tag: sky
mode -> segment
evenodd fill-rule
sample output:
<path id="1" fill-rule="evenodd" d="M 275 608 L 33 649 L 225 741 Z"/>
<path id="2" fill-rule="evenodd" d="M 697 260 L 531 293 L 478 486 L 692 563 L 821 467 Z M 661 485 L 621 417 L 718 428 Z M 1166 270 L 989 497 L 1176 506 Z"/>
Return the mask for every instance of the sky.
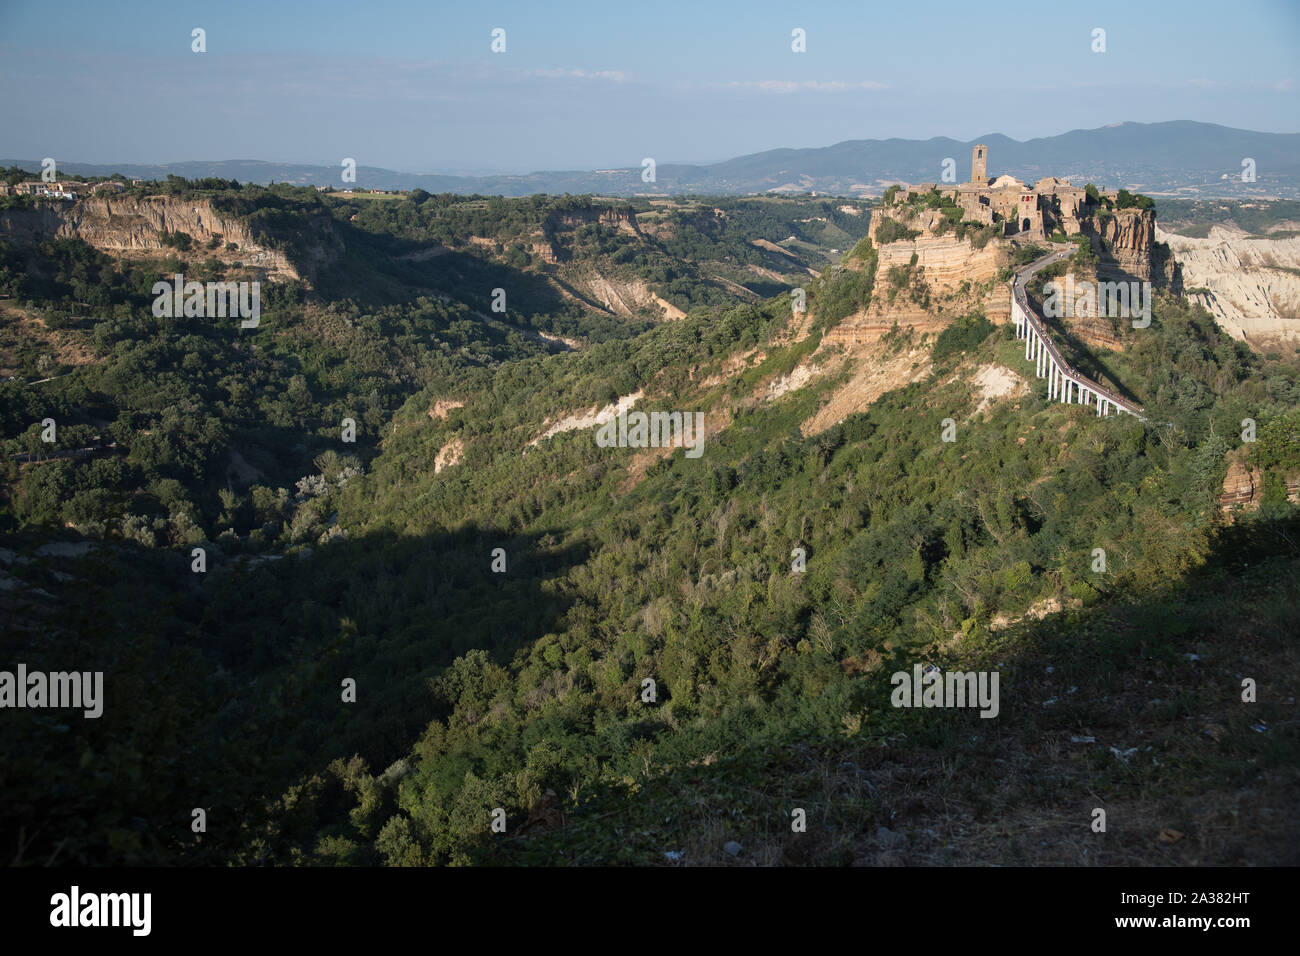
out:
<path id="1" fill-rule="evenodd" d="M 1189 119 L 1266 132 L 1300 132 L 1300 2 L 1293 0 L 941 3 L 692 0 L 533 0 L 517 3 L 427 0 L 230 0 L 139 2 L 0 0 L 0 157 L 96 163 L 151 163 L 237 159 L 338 166 L 341 159 L 408 172 L 487 173 L 639 166 L 644 156 L 663 162 L 711 162 L 772 148 L 825 146 L 849 139 L 950 137 L 964 141 L 999 132 L 1019 140 L 1118 123 Z M 192 50 L 194 29 L 204 30 L 205 53 Z M 505 52 L 491 50 L 495 29 L 504 30 Z M 792 50 L 795 29 L 804 30 L 805 52 Z M 1094 51 L 1098 29 L 1104 30 L 1105 51 Z"/>

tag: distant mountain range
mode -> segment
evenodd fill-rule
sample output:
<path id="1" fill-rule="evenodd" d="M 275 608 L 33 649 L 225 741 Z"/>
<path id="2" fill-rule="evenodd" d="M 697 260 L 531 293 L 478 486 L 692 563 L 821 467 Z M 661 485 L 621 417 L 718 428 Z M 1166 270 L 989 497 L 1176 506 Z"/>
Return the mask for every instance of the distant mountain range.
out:
<path id="1" fill-rule="evenodd" d="M 407 173 L 359 165 L 356 184 L 342 183 L 340 167 L 274 163 L 248 160 L 198 161 L 161 165 L 61 163 L 60 170 L 72 175 L 109 175 L 117 171 L 130 178 L 161 179 L 172 173 L 186 178 L 217 177 L 264 184 L 273 182 L 366 189 L 423 189 L 429 192 L 517 196 L 538 193 L 591 193 L 603 195 L 742 194 L 773 192 L 812 192 L 851 196 L 877 196 L 890 182 L 940 182 L 945 158 L 956 161 L 956 182 L 970 179 L 970 146 L 982 142 L 989 147 L 988 175 L 1010 174 L 1028 182 L 1050 175 L 1109 188 L 1125 187 L 1150 194 L 1191 198 L 1300 198 L 1300 133 L 1279 134 L 1255 132 L 1190 121 L 1124 123 L 1019 142 L 999 133 L 964 142 L 942 137 L 926 140 L 853 140 L 818 148 L 769 150 L 707 165 L 661 164 L 655 169 L 655 182 L 643 182 L 641 164 L 619 169 L 537 172 L 524 175 L 469 176 Z M 0 160 L 0 164 L 39 171 L 40 160 Z M 1242 182 L 1243 160 L 1254 160 L 1255 182 Z"/>

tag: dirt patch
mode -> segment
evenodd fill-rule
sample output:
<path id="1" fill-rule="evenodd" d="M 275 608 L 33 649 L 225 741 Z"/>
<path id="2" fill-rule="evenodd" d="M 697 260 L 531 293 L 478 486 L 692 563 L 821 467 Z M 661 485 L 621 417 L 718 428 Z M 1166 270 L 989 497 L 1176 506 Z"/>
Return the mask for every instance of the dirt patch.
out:
<path id="1" fill-rule="evenodd" d="M 998 399 L 1029 393 L 1029 385 L 1020 375 L 1002 365 L 988 364 L 979 369 L 970 381 L 977 388 L 980 400 L 972 415 L 982 412 Z"/>
<path id="2" fill-rule="evenodd" d="M 635 488 L 644 478 L 647 470 L 656 462 L 670 456 L 678 448 L 682 447 L 680 441 L 673 446 L 645 449 L 637 453 L 628 464 L 627 475 L 619 487 L 619 492 L 626 492 Z M 731 419 L 730 410 L 726 408 L 709 410 L 705 412 L 703 435 L 703 457 L 707 457 L 709 441 L 727 427 Z"/>
<path id="3" fill-rule="evenodd" d="M 86 333 L 72 330 L 50 330 L 36 312 L 18 306 L 11 302 L 0 302 L 0 374 L 11 376 L 17 373 L 19 365 L 19 347 L 34 348 L 52 359 L 55 367 L 79 367 L 94 364 L 97 360 L 94 350 L 81 340 L 87 338 Z"/>
<path id="4" fill-rule="evenodd" d="M 715 273 L 708 275 L 710 279 L 724 286 L 730 291 L 741 298 L 749 301 L 753 301 L 759 298 L 758 294 L 744 286 Z"/>
<path id="5" fill-rule="evenodd" d="M 792 260 L 798 265 L 797 257 L 788 250 L 768 240 L 762 239 L 751 240 L 751 244 L 758 248 L 781 255 Z"/>
<path id="6" fill-rule="evenodd" d="M 818 368 L 806 363 L 797 366 L 789 373 L 764 385 L 760 385 L 756 392 L 756 397 L 761 397 L 763 401 L 770 402 L 804 386 L 816 376 L 824 373 L 825 367 Z"/>
<path id="7" fill-rule="evenodd" d="M 459 438 L 453 439 L 440 449 L 435 459 L 434 468 L 435 475 L 445 468 L 458 464 L 463 459 L 464 451 L 464 444 Z"/>
<path id="8" fill-rule="evenodd" d="M 531 441 L 529 445 L 535 445 L 542 440 L 563 432 L 600 426 L 612 420 L 630 409 L 644 394 L 640 389 L 630 395 L 621 397 L 618 401 L 601 408 L 593 407 L 587 411 L 566 416 L 548 427 L 544 433 Z"/>
<path id="9" fill-rule="evenodd" d="M 751 272 L 763 278 L 776 282 L 785 283 L 785 277 L 773 270 L 752 263 L 747 265 L 747 269 Z"/>
<path id="10" fill-rule="evenodd" d="M 766 358 L 766 351 L 753 350 L 748 352 L 731 356 L 725 359 L 719 371 L 701 380 L 697 385 L 702 389 L 710 388 L 723 383 L 733 377 L 740 372 L 761 362 Z M 692 381 L 699 370 L 698 366 L 690 369 L 690 377 Z"/>
<path id="11" fill-rule="evenodd" d="M 446 420 L 451 410 L 464 407 L 465 402 L 461 400 L 449 399 L 439 399 L 426 411 L 429 418 L 435 420 Z"/>
<path id="12" fill-rule="evenodd" d="M 1049 597 L 1041 600 L 1032 605 L 1022 614 L 1014 618 L 1004 614 L 999 614 L 993 617 L 989 625 L 990 630 L 994 631 L 1004 629 L 1023 620 L 1041 620 L 1053 614 L 1059 613 L 1064 606 L 1061 600 L 1055 597 Z M 1068 603 L 1068 607 L 1075 608 L 1082 607 L 1081 602 L 1076 599 L 1071 599 Z"/>
<path id="13" fill-rule="evenodd" d="M 652 300 L 663 309 L 667 320 L 677 320 L 685 317 L 686 313 L 682 310 L 656 294 L 651 295 Z"/>
<path id="14" fill-rule="evenodd" d="M 884 393 L 924 379 L 933 370 L 928 349 L 913 348 L 890 356 L 874 356 L 860 352 L 859 366 L 847 383 L 834 391 L 827 402 L 812 416 L 802 424 L 801 431 L 804 436 L 814 435 L 829 429 L 851 415 L 864 411 Z"/>

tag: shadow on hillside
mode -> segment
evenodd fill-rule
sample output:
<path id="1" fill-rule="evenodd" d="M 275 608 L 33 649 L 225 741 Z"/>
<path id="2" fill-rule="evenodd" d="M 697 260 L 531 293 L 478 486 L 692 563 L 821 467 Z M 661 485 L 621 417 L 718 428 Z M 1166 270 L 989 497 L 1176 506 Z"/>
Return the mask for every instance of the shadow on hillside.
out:
<path id="1" fill-rule="evenodd" d="M 557 626 L 570 603 L 545 583 L 588 557 L 582 548 L 557 548 L 539 536 L 511 536 L 472 526 L 450 533 L 405 537 L 381 530 L 274 560 L 217 559 L 209 565 L 202 588 L 193 588 L 188 553 L 97 543 L 85 557 L 37 557 L 42 538 L 8 536 L 4 545 L 24 560 L 4 579 L 16 585 L 0 592 L 0 652 L 9 666 L 22 661 L 30 671 L 103 671 L 103 717 L 85 720 L 79 711 L 29 710 L 8 712 L 0 731 L 0 761 L 6 796 L 0 815 L 0 856 L 20 863 L 167 864 L 227 862 L 261 820 L 267 803 L 288 791 L 302 775 L 321 773 L 332 759 L 360 755 L 376 773 L 407 753 L 433 719 L 447 715 L 449 705 L 429 687 L 453 659 L 479 648 L 501 664 Z M 197 840 L 188 828 L 192 807 L 207 808 L 210 830 Z M 494 548 L 505 549 L 506 572 L 491 571 Z M 355 703 L 343 701 L 344 680 L 355 680 Z"/>
<path id="2" fill-rule="evenodd" d="M 376 236 L 354 227 L 340 225 L 346 251 L 342 261 L 319 277 L 317 291 L 325 299 L 350 299 L 370 307 L 405 303 L 418 294 L 438 293 L 463 302 L 472 309 L 491 315 L 494 288 L 506 289 L 508 315 L 567 313 L 573 306 L 542 276 L 465 252 L 448 249 L 427 258 L 406 258 L 430 252 L 435 243 Z"/>
<path id="3" fill-rule="evenodd" d="M 1135 404 L 1141 404 L 1140 400 L 1123 382 L 1110 365 L 1097 354 L 1096 350 L 1085 343 L 1073 332 L 1057 319 L 1044 319 L 1045 322 L 1067 361 L 1071 363 L 1078 371 L 1109 388 L 1117 394 Z"/>
<path id="4" fill-rule="evenodd" d="M 952 654 L 898 649 L 871 672 L 845 678 L 855 692 L 849 705 L 830 682 L 816 695 L 787 694 L 781 705 L 747 712 L 741 703 L 724 720 L 736 734 L 660 730 L 660 740 L 673 739 L 672 755 L 607 773 L 636 779 L 634 790 L 611 784 L 587 793 L 589 803 L 567 810 L 563 826 L 528 830 L 481 846 L 475 860 L 494 864 L 797 865 L 1293 865 L 1300 860 L 1300 826 L 1285 810 L 1296 800 L 1294 773 L 1300 746 L 1289 701 L 1300 690 L 1294 668 L 1294 635 L 1300 627 L 1300 517 L 1227 526 L 1199 569 L 1137 597 L 1122 597 L 1015 625 L 991 651 L 987 635 Z M 891 673 L 934 662 L 945 670 L 1000 671 L 1000 714 L 983 720 L 975 709 L 901 709 L 890 706 Z M 1241 702 L 1242 675 L 1258 679 L 1258 704 Z M 840 718 L 842 709 L 862 715 L 862 730 L 850 736 Z M 791 807 L 806 810 L 807 832 L 792 832 Z M 1090 830 L 1097 806 L 1110 814 L 1106 833 Z M 824 655 L 819 667 L 832 674 L 842 669 L 833 655 Z M 732 839 L 744 848 L 737 857 L 722 849 Z M 673 688 L 660 684 L 661 705 Z"/>

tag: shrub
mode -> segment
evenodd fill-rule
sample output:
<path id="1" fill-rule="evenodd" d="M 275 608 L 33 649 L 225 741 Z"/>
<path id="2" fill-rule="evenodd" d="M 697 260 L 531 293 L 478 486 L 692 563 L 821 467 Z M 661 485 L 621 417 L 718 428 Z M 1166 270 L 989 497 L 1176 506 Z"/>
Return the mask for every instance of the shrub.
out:
<path id="1" fill-rule="evenodd" d="M 936 362 L 955 354 L 976 349 L 995 330 L 995 326 L 979 313 L 972 313 L 956 321 L 941 332 L 937 338 L 932 353 L 932 360 Z"/>
<path id="2" fill-rule="evenodd" d="M 870 237 L 862 237 L 849 253 L 847 258 L 851 260 L 865 260 L 874 254 L 874 249 Z"/>
<path id="3" fill-rule="evenodd" d="M 920 230 L 909 229 L 894 219 L 883 217 L 876 233 L 876 241 L 882 245 L 897 241 L 904 241 L 913 239 L 920 235 Z"/>

